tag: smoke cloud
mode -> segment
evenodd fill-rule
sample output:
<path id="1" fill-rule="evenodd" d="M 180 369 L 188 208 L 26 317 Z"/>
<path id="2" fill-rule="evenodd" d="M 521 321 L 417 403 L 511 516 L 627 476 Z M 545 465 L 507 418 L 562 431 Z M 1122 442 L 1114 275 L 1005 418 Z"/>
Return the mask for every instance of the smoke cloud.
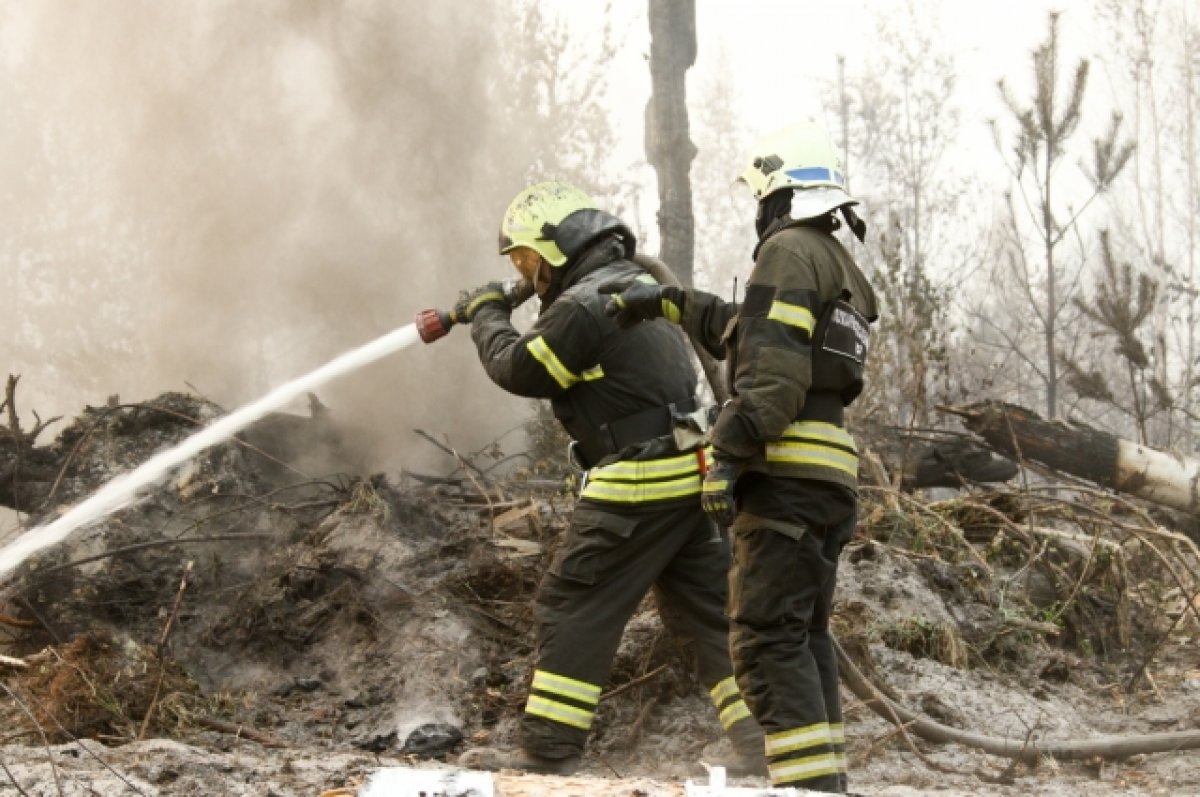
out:
<path id="1" fill-rule="evenodd" d="M 411 0 L 170 2 L 138 0 L 99 4 L 49 1 L 0 6 L 0 175 L 0 310 L 9 339 L 4 366 L 23 377 L 19 398 L 24 411 L 70 415 L 117 392 L 123 401 L 141 401 L 165 390 L 195 389 L 231 410 L 285 381 L 412 320 L 419 308 L 450 305 L 458 289 L 510 274 L 495 250 L 496 227 L 507 201 L 521 188 L 532 153 L 513 154 L 510 116 L 496 112 L 503 86 L 500 15 L 490 2 L 432 3 Z M 492 385 L 479 366 L 465 328 L 443 340 L 367 367 L 320 391 L 320 398 L 340 420 L 373 430 L 363 454 L 367 468 L 437 465 L 442 455 L 410 430 L 448 433 L 459 450 L 473 450 L 520 422 L 530 407 Z"/>

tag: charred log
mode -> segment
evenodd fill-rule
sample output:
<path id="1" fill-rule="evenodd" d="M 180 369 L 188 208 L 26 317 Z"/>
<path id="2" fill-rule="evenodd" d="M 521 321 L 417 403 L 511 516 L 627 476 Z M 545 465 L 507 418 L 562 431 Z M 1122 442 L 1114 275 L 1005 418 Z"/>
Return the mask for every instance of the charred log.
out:
<path id="1" fill-rule="evenodd" d="M 972 483 L 991 483 L 1004 482 L 1016 476 L 1018 471 L 1016 464 L 1009 459 L 997 456 L 976 442 L 962 438 L 951 438 L 944 440 L 919 443 L 909 454 L 909 461 L 904 465 L 902 487 L 908 490 L 933 487 L 958 487 Z"/>
<path id="2" fill-rule="evenodd" d="M 1012 460 L 998 455 L 987 445 L 962 434 L 934 433 L 914 433 L 871 424 L 862 424 L 853 429 L 861 447 L 868 448 L 878 456 L 887 474 L 899 474 L 899 487 L 906 491 L 936 487 L 962 487 L 966 485 L 1005 482 L 1017 475 L 1017 466 Z M 881 486 L 894 486 L 896 476 L 887 476 L 889 483 Z"/>
<path id="3" fill-rule="evenodd" d="M 1047 421 L 1028 409 L 1001 402 L 984 402 L 964 406 L 941 408 L 962 418 L 964 425 L 997 451 L 1018 461 L 1031 461 L 1055 471 L 1087 480 L 1103 486 L 1194 515 L 1200 514 L 1200 462 L 1129 441 L 1078 422 L 1061 420 Z"/>

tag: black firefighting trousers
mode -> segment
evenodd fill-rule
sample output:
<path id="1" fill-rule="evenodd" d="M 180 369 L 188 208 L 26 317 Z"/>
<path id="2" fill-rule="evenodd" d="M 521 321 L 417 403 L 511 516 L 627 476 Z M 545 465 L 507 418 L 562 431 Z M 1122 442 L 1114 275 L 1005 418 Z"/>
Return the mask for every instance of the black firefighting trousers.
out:
<path id="1" fill-rule="evenodd" d="M 732 676 L 725 609 L 729 557 L 727 545 L 695 500 L 617 509 L 581 500 L 558 552 L 539 587 L 534 609 L 537 635 L 537 662 L 521 728 L 521 742 L 527 751 L 552 759 L 581 754 L 592 723 L 598 700 L 626 624 L 645 595 L 653 587 L 662 618 L 669 631 L 694 649 L 700 682 L 712 697 L 723 727 L 739 749 L 761 754 L 761 733 L 740 696 Z"/>
<path id="2" fill-rule="evenodd" d="M 772 784 L 832 792 L 844 792 L 846 781 L 845 742 L 839 692 L 837 662 L 829 627 L 839 554 L 854 532 L 856 519 L 853 515 L 836 525 L 785 533 L 766 520 L 740 515 L 732 529 L 733 562 L 730 573 L 730 644 L 737 685 L 766 736 L 766 749 Z"/>

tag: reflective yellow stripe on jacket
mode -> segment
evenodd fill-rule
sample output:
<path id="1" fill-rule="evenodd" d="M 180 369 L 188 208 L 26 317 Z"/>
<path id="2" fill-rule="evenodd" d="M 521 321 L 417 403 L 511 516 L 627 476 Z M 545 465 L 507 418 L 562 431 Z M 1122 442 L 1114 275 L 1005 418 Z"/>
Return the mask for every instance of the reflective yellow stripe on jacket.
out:
<path id="1" fill-rule="evenodd" d="M 605 377 L 601 366 L 597 365 L 585 370 L 580 374 L 575 374 L 566 367 L 546 342 L 543 336 L 539 336 L 527 343 L 527 348 L 531 355 L 545 368 L 548 373 L 562 388 L 567 389 L 582 381 L 590 381 Z"/>
<path id="2" fill-rule="evenodd" d="M 643 461 L 622 461 L 592 469 L 588 474 L 588 480 L 581 494 L 581 498 L 617 503 L 639 503 L 679 498 L 700 494 L 702 480 L 697 452 L 691 452 L 672 457 Z M 711 459 L 711 448 L 705 451 L 706 458 Z"/>
<path id="3" fill-rule="evenodd" d="M 770 307 L 767 318 L 773 320 L 802 329 L 811 335 L 815 326 L 815 319 L 812 313 L 808 308 L 798 305 L 775 300 Z"/>
<path id="4" fill-rule="evenodd" d="M 856 476 L 858 471 L 858 453 L 853 437 L 844 429 L 833 424 L 816 421 L 795 421 L 789 425 L 781 438 L 766 444 L 766 458 L 768 462 L 812 465 L 828 467 Z"/>

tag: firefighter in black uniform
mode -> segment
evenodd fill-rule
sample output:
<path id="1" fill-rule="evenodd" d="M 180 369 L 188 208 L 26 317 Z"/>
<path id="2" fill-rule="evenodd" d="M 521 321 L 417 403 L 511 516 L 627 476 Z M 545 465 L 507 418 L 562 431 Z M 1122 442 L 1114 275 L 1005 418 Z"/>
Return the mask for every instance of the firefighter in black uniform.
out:
<path id="1" fill-rule="evenodd" d="M 575 457 L 588 469 L 568 531 L 538 590 L 535 606 L 537 660 L 521 726 L 521 749 L 479 748 L 465 752 L 458 763 L 477 769 L 512 768 L 567 775 L 577 769 L 600 696 L 626 623 L 651 587 L 673 630 L 694 645 L 701 684 L 708 690 L 735 753 L 725 764 L 735 771 L 766 773 L 762 736 L 732 678 L 725 613 L 728 546 L 699 504 L 706 452 L 702 447 L 678 448 L 673 435 L 674 418 L 696 411 L 696 377 L 682 336 L 666 322 L 644 324 L 626 334 L 605 313 L 606 298 L 597 292 L 597 285 L 615 280 L 654 280 L 632 261 L 635 237 L 619 219 L 596 208 L 587 194 L 564 182 L 543 182 L 525 189 L 510 205 L 501 225 L 500 250 L 533 285 L 541 300 L 540 316 L 527 334 L 520 333 L 509 320 L 512 307 L 500 285 L 493 283 L 460 296 L 455 315 L 470 321 L 480 360 L 496 385 L 520 396 L 550 399 L 553 412 L 574 440 Z"/>
<path id="2" fill-rule="evenodd" d="M 602 292 L 614 294 L 607 309 L 621 325 L 637 331 L 645 319 L 676 318 L 695 342 L 726 361 L 731 400 L 722 408 L 710 435 L 715 461 L 704 480 L 702 504 L 721 524 L 730 525 L 733 551 L 728 608 L 736 683 L 766 735 L 765 748 L 773 785 L 837 792 L 846 790 L 846 758 L 836 659 L 828 627 L 839 554 L 856 526 L 858 459 L 854 440 L 844 427 L 843 410 L 862 392 L 869 323 L 877 317 L 874 290 L 834 232 L 844 221 L 861 241 L 866 227 L 851 208 L 858 203 L 846 193 L 840 160 L 826 133 L 814 123 L 801 123 L 767 137 L 756 146 L 741 177 L 758 198 L 758 243 L 743 302 L 737 305 L 699 291 L 639 284 L 602 286 Z"/>

